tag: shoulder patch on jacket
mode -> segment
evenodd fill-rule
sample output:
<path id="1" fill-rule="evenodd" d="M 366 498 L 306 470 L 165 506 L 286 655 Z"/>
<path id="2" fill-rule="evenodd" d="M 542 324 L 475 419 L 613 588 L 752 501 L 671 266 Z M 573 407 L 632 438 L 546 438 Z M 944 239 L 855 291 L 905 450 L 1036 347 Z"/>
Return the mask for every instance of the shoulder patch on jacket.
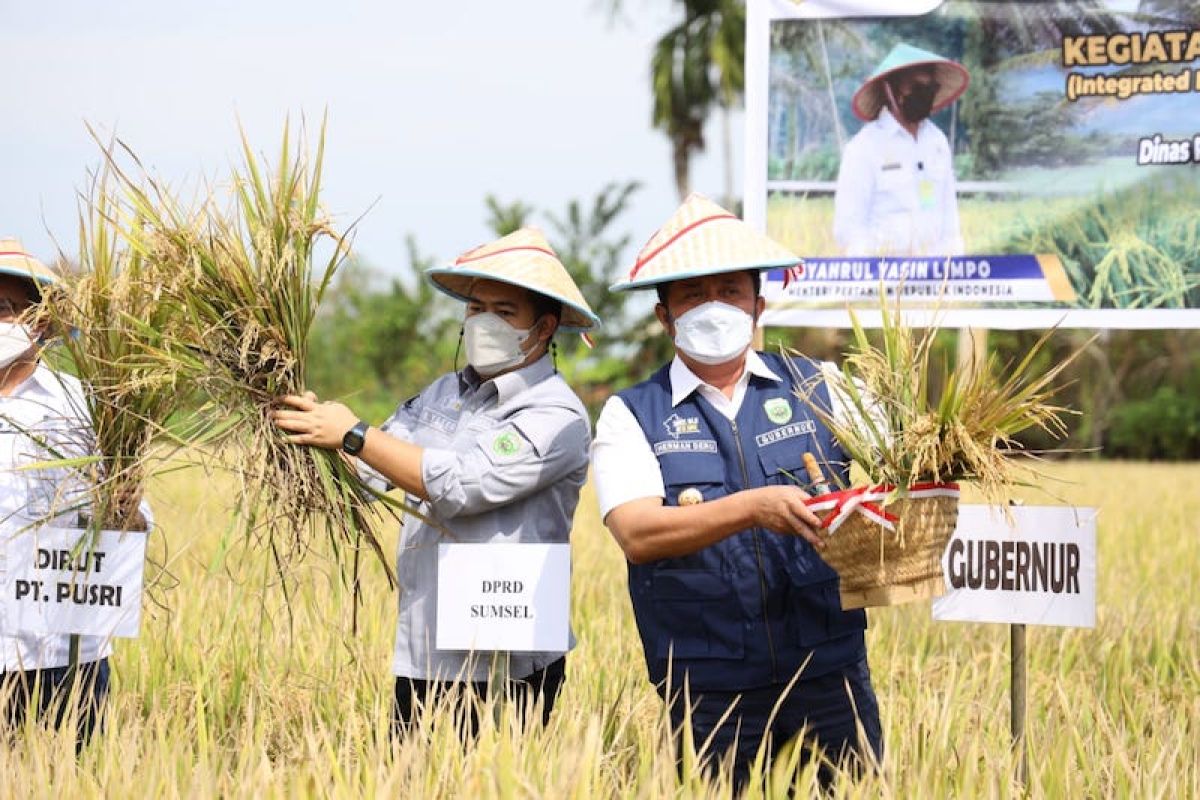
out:
<path id="1" fill-rule="evenodd" d="M 515 461 L 527 454 L 532 448 L 530 441 L 511 423 L 500 428 L 487 432 L 480 437 L 480 443 L 491 461 L 498 465 Z"/>

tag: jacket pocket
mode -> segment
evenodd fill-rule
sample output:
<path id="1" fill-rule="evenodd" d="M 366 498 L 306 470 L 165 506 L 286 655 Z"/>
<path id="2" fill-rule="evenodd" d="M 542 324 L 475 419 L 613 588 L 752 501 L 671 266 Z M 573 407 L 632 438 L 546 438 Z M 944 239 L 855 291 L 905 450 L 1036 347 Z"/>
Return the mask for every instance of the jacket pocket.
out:
<path id="1" fill-rule="evenodd" d="M 653 577 L 652 594 L 655 618 L 659 629 L 655 645 L 655 657 L 662 659 L 672 657 L 680 659 L 741 659 L 745 654 L 744 623 L 732 586 L 719 576 L 705 570 L 670 569 L 657 571 Z"/>

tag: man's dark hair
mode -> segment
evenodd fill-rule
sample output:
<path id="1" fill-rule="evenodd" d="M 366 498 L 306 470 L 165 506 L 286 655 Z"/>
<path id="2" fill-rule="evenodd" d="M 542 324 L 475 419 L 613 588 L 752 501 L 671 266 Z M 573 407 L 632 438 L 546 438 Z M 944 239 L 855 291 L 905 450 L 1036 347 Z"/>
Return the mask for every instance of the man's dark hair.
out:
<path id="1" fill-rule="evenodd" d="M 13 280 L 19 283 L 27 301 L 32 306 L 38 305 L 42 299 L 42 295 L 41 288 L 34 279 L 20 275 L 16 275 L 9 273 L 0 273 L 0 277 Z"/>
<path id="2" fill-rule="evenodd" d="M 667 288 L 671 282 L 670 281 L 656 284 L 656 290 L 659 303 L 668 308 L 667 299 Z M 762 281 L 761 272 L 758 270 L 744 270 L 750 273 L 753 283 L 753 292 L 756 297 L 760 294 Z"/>
<path id="3" fill-rule="evenodd" d="M 533 306 L 535 321 L 545 315 L 552 315 L 557 322 L 561 323 L 562 311 L 562 302 L 558 300 L 538 292 L 531 290 L 527 290 L 530 299 Z"/>

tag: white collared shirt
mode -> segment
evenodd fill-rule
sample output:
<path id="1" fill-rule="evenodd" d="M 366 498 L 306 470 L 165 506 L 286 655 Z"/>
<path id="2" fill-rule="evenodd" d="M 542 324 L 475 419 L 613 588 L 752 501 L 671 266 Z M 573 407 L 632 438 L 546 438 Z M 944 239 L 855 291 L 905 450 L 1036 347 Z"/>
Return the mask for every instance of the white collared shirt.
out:
<path id="1" fill-rule="evenodd" d="M 961 255 L 963 248 L 950 146 L 943 132 L 928 119 L 922 120 L 914 137 L 884 107 L 876 119 L 865 124 L 843 149 L 835 193 L 834 238 L 846 255 L 889 256 L 918 255 Z"/>
<path id="2" fill-rule="evenodd" d="M 32 375 L 7 396 L 0 396 L 0 585 L 5 582 L 7 539 L 36 523 L 53 522 L 54 509 L 76 509 L 62 515 L 77 519 L 77 504 L 84 489 L 68 468 L 17 469 L 20 465 L 86 454 L 92 449 L 93 438 L 81 386 L 74 377 L 54 372 L 40 363 Z M 8 630 L 4 609 L 0 603 L 0 667 L 4 672 L 62 667 L 69 664 L 69 636 L 19 633 Z M 80 636 L 79 663 L 97 661 L 111 654 L 111 642 L 104 637 Z M 143 501 L 142 510 L 149 520 L 149 508 Z"/>
<path id="3" fill-rule="evenodd" d="M 592 450 L 593 477 L 602 519 L 613 509 L 630 501 L 648 497 L 665 497 L 665 488 L 658 460 L 632 412 L 619 396 L 614 395 L 608 399 L 598 419 Z M 752 375 L 776 382 L 783 380 L 766 365 L 758 353 L 751 349 L 747 351 L 745 369 L 735 385 L 732 397 L 728 397 L 718 389 L 704 382 L 676 356 L 671 363 L 669 373 L 672 392 L 672 406 L 678 405 L 695 390 L 726 418 L 734 419 L 739 411 Z M 846 402 L 835 392 L 830 392 L 832 416 L 843 419 L 848 412 Z M 838 369 L 832 362 L 821 362 L 820 367 L 824 374 Z"/>

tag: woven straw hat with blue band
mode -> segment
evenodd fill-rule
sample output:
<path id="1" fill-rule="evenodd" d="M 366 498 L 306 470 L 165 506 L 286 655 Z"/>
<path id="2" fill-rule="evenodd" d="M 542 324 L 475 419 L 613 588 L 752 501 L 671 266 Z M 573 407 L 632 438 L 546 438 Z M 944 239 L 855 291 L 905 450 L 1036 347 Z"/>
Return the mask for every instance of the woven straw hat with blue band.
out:
<path id="1" fill-rule="evenodd" d="M 19 240 L 15 238 L 0 238 L 0 273 L 30 280 L 38 288 L 60 282 L 59 276 L 26 251 Z"/>
<path id="2" fill-rule="evenodd" d="M 961 64 L 926 50 L 901 42 L 893 48 L 855 94 L 852 100 L 852 109 L 856 116 L 863 121 L 870 121 L 877 118 L 881 109 L 886 106 L 886 96 L 883 86 L 885 79 L 896 72 L 913 67 L 922 66 L 932 67 L 939 86 L 930 114 L 937 112 L 951 104 L 964 93 L 969 83 L 969 74 Z"/>
<path id="3" fill-rule="evenodd" d="M 747 224 L 733 214 L 702 195 L 692 194 L 644 246 L 624 278 L 610 288 L 615 291 L 652 288 L 661 283 L 708 275 L 749 270 L 764 270 L 798 264 L 800 260 L 796 255 Z"/>
<path id="4" fill-rule="evenodd" d="M 561 302 L 563 306 L 560 330 L 584 332 L 600 324 L 600 320 L 590 308 L 585 298 L 541 232 L 533 228 L 523 228 L 496 241 L 480 246 L 458 257 L 452 265 L 429 268 L 425 274 L 438 289 L 459 300 L 470 301 L 470 287 L 478 279 L 496 280 L 528 289 Z"/>

